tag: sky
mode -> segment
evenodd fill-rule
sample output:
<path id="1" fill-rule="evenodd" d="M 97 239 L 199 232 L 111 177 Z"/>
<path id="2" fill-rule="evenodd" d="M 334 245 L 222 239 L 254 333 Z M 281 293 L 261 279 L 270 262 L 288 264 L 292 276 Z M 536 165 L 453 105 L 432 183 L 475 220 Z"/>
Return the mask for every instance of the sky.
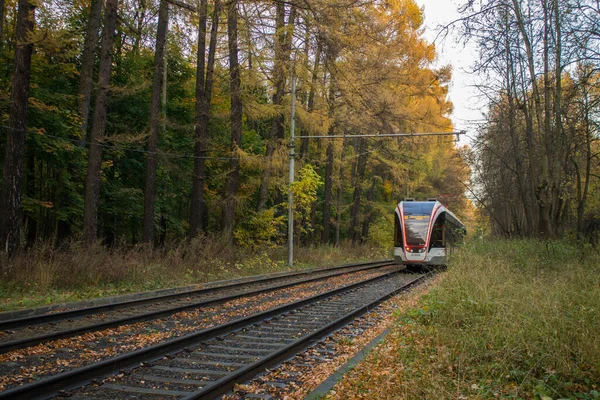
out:
<path id="1" fill-rule="evenodd" d="M 415 0 L 418 5 L 424 9 L 425 23 L 425 38 L 430 42 L 435 41 L 438 59 L 436 65 L 446 65 L 451 64 L 453 68 L 453 75 L 452 82 L 449 88 L 449 96 L 454 106 L 454 110 L 451 116 L 455 130 L 466 130 L 469 135 L 473 136 L 476 123 L 481 120 L 486 109 L 485 103 L 478 98 L 476 89 L 472 87 L 477 81 L 477 76 L 467 73 L 477 57 L 477 48 L 472 44 L 465 44 L 459 42 L 456 35 L 450 35 L 444 39 L 442 34 L 436 38 L 440 25 L 446 25 L 460 18 L 457 8 L 464 0 Z M 469 144 L 469 138 L 461 137 L 460 144 Z"/>

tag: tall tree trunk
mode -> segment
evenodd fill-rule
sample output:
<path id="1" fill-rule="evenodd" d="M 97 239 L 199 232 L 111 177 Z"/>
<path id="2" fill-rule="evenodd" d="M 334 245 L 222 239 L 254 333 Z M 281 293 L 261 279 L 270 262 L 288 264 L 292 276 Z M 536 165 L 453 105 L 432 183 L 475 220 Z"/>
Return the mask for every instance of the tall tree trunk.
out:
<path id="1" fill-rule="evenodd" d="M 589 81 L 590 77 L 593 73 L 591 67 L 578 84 L 582 88 L 583 108 L 583 118 L 585 134 L 585 149 L 584 153 L 585 169 L 585 175 L 582 177 L 579 165 L 574 155 L 571 155 L 571 160 L 575 167 L 577 178 L 577 219 L 576 221 L 578 238 L 585 236 L 585 212 L 589 191 L 589 187 L 591 174 L 592 160 L 595 156 L 592 150 L 593 132 L 592 134 L 590 115 L 591 109 L 590 104 Z"/>
<path id="2" fill-rule="evenodd" d="M 0 0 L 0 48 L 2 48 L 3 44 L 3 40 L 4 36 L 3 35 L 3 29 L 5 14 L 5 0 Z"/>
<path id="3" fill-rule="evenodd" d="M 12 79 L 12 89 L 9 114 L 9 130 L 7 140 L 3 171 L 0 223 L 0 241 L 1 251 L 6 251 L 11 259 L 17 253 L 20 243 L 20 232 L 23 177 L 23 168 L 25 153 L 28 102 L 31 70 L 31 58 L 33 50 L 31 39 L 35 21 L 35 9 L 34 2 L 30 0 L 19 0 L 18 7 L 16 35 L 16 47 L 14 59 L 14 71 Z"/>
<path id="4" fill-rule="evenodd" d="M 205 178 L 205 160 L 208 136 L 208 127 L 210 116 L 210 104 L 212 96 L 212 89 L 219 16 L 221 5 L 220 0 L 215 0 L 212 21 L 207 66 L 205 71 L 206 33 L 208 0 L 202 0 L 199 11 L 200 15 L 197 60 L 196 83 L 196 100 L 194 160 L 194 175 L 192 191 L 192 199 L 190 217 L 190 226 L 189 237 L 196 237 L 206 225 L 205 216 L 204 186 Z"/>
<path id="5" fill-rule="evenodd" d="M 94 115 L 92 123 L 89 151 L 84 204 L 84 219 L 83 223 L 84 239 L 89 245 L 97 239 L 98 216 L 98 210 L 103 143 L 106 125 L 110 81 L 112 66 L 113 48 L 116 32 L 116 22 L 118 7 L 118 0 L 106 0 L 103 34 L 100 56 L 99 76 Z"/>
<path id="6" fill-rule="evenodd" d="M 326 151 L 326 161 L 323 211 L 323 229 L 320 241 L 324 244 L 329 243 L 330 239 L 331 217 L 331 209 L 333 185 L 332 180 L 334 157 L 334 143 L 330 139 Z M 337 55 L 332 43 L 327 43 L 327 67 L 330 73 L 329 98 L 329 117 L 333 120 L 335 119 L 335 111 L 336 83 L 334 71 L 335 69 L 335 62 Z M 332 122 L 328 131 L 328 135 L 333 136 L 335 132 L 335 121 Z"/>
<path id="7" fill-rule="evenodd" d="M 99 33 L 102 5 L 102 0 L 92 0 L 90 4 L 90 11 L 87 23 L 82 58 L 82 64 L 80 74 L 78 96 L 78 109 L 81 122 L 80 126 L 81 130 L 80 146 L 85 146 L 89 118 L 89 114 L 93 84 L 93 76 L 94 64 Z"/>
<path id="8" fill-rule="evenodd" d="M 357 229 L 359 225 L 358 219 L 360 211 L 360 203 L 362 191 L 362 186 L 364 178 L 368 156 L 366 138 L 357 139 L 361 142 L 358 149 L 358 158 L 357 167 L 353 184 L 354 188 L 353 201 L 351 209 L 351 213 L 349 231 L 349 235 L 352 239 L 354 244 L 360 240 L 360 234 Z"/>
<path id="9" fill-rule="evenodd" d="M 285 2 L 276 2 L 276 9 L 275 57 L 273 70 L 275 91 L 272 98 L 273 105 L 280 108 L 282 104 L 285 92 L 286 78 L 286 65 L 289 61 L 291 47 L 289 43 L 293 32 L 286 32 L 285 15 Z M 256 210 L 261 211 L 265 209 L 269 196 L 269 184 L 272 172 L 272 158 L 280 142 L 284 137 L 284 127 L 285 119 L 282 110 L 279 110 L 276 117 L 273 119 L 267 144 L 265 156 L 267 163 L 263 170 L 259 191 L 259 197 Z M 296 13 L 295 8 L 292 8 L 288 25 L 293 28 L 294 21 Z"/>
<path id="10" fill-rule="evenodd" d="M 237 0 L 232 0 L 227 7 L 228 27 L 229 70 L 230 76 L 231 106 L 231 145 L 232 155 L 235 156 L 236 152 L 241 146 L 242 122 L 242 108 L 240 68 L 238 58 L 238 47 Z M 223 226 L 225 233 L 229 236 L 229 240 L 233 240 L 233 231 L 235 215 L 236 197 L 239 187 L 240 169 L 239 160 L 233 158 L 230 163 L 230 169 L 223 215 Z"/>
<path id="11" fill-rule="evenodd" d="M 135 16 L 134 22 L 137 21 L 136 30 L 136 35 L 134 41 L 132 52 L 135 54 L 139 54 L 139 50 L 142 37 L 142 33 L 147 7 L 147 0 L 139 0 L 138 7 L 136 11 Z M 160 13 L 160 7 L 159 9 L 159 15 Z M 159 23 L 160 26 L 160 20 Z"/>
<path id="12" fill-rule="evenodd" d="M 150 116 L 150 135 L 148 143 L 148 148 L 146 174 L 146 181 L 144 203 L 143 238 L 144 243 L 152 243 L 154 236 L 154 224 L 156 185 L 157 153 L 160 123 L 161 107 L 161 98 L 164 76 L 165 62 L 164 64 L 166 42 L 168 30 L 169 10 L 169 3 L 165 0 L 161 0 L 159 9 L 159 13 L 154 61 L 154 69 Z"/>
<path id="13" fill-rule="evenodd" d="M 554 168 L 554 163 L 553 156 L 556 150 L 556 146 L 555 139 L 552 134 L 552 127 L 551 114 L 552 110 L 551 95 L 551 81 L 549 65 L 550 47 L 549 41 L 550 29 L 549 25 L 551 22 L 547 4 L 547 0 L 541 0 L 544 15 L 543 54 L 543 74 L 544 88 L 543 92 L 544 108 L 543 131 L 541 134 L 545 144 L 543 151 L 547 154 L 550 161 L 548 167 L 548 173 L 546 183 L 540 191 L 543 201 L 544 209 L 543 220 L 546 227 L 542 235 L 551 237 L 554 236 L 554 228 L 551 215 L 554 207 L 552 193 L 554 190 L 554 176 L 557 172 Z"/>
<path id="14" fill-rule="evenodd" d="M 563 70 L 562 61 L 562 26 L 560 9 L 558 0 L 552 0 L 552 6 L 554 11 L 555 35 L 555 72 L 554 115 L 555 120 L 553 136 L 557 143 L 557 149 L 560 153 L 554 160 L 556 173 L 553 197 L 554 206 L 553 221 L 556 230 L 560 229 L 562 225 L 560 219 L 563 201 L 561 196 L 562 192 L 563 179 L 562 178 L 566 172 L 569 154 L 568 148 L 563 130 L 562 117 L 562 74 Z"/>
<path id="15" fill-rule="evenodd" d="M 317 44 L 317 48 L 315 56 L 315 60 L 312 72 L 311 83 L 308 96 L 307 105 L 307 112 L 311 113 L 314 109 L 314 104 L 316 89 L 318 81 L 318 76 L 319 66 L 322 50 L 322 44 L 320 40 Z M 309 140 L 308 138 L 303 138 L 302 141 L 300 153 L 300 157 L 305 158 L 308 152 Z M 302 130 L 303 135 L 307 134 L 306 130 Z"/>
<path id="16" fill-rule="evenodd" d="M 544 122 L 542 110 L 541 97 L 537 81 L 535 70 L 534 52 L 529 35 L 526 29 L 525 24 L 520 5 L 518 0 L 512 0 L 513 6 L 515 13 L 517 25 L 525 46 L 527 61 L 527 65 L 529 72 L 529 79 L 532 86 L 532 95 L 534 104 L 538 130 L 542 130 L 544 126 Z M 548 236 L 549 232 L 548 207 L 548 192 L 550 183 L 549 158 L 546 132 L 541 132 L 542 150 L 541 158 L 542 162 L 542 170 L 538 185 L 535 190 L 538 206 L 538 229 L 541 236 Z"/>
<path id="17" fill-rule="evenodd" d="M 375 185 L 376 181 L 372 180 L 371 186 L 367 194 L 367 204 L 365 208 L 364 214 L 365 216 L 363 222 L 361 236 L 359 240 L 361 243 L 366 241 L 368 238 L 370 226 L 374 219 L 375 215 L 372 205 L 372 202 L 374 198 L 375 190 Z"/>
<path id="18" fill-rule="evenodd" d="M 337 193 L 336 219 L 335 240 L 335 246 L 340 246 L 340 241 L 341 221 L 343 202 L 343 196 L 344 178 L 345 170 L 344 172 L 346 149 L 346 144 L 347 140 L 344 137 L 342 145 L 342 150 L 340 164 L 340 175 L 338 188 Z"/>
<path id="19" fill-rule="evenodd" d="M 35 188 L 35 154 L 31 149 L 27 149 L 27 166 L 26 189 L 26 196 L 33 200 L 36 197 Z M 38 238 L 38 221 L 40 221 L 39 211 L 35 213 L 37 214 L 37 218 L 33 215 L 34 213 L 26 213 L 26 223 L 27 229 L 26 246 L 32 246 Z M 39 210 L 40 206 L 36 207 Z"/>
<path id="20" fill-rule="evenodd" d="M 526 172 L 523 163 L 523 157 L 521 153 L 521 146 L 519 136 L 515 127 L 516 115 L 515 97 L 517 96 L 516 90 L 514 69 L 516 66 L 513 56 L 511 42 L 507 32 L 505 41 L 506 53 L 506 88 L 508 107 L 508 128 L 511 139 L 513 151 L 512 152 L 514 158 L 519 196 L 526 221 L 523 234 L 527 236 L 533 231 L 533 220 L 527 194 L 527 189 L 523 179 Z M 506 32 L 510 30 L 508 18 L 508 11 L 505 15 Z"/>
<path id="21" fill-rule="evenodd" d="M 332 188 L 333 184 L 332 180 L 334 157 L 333 141 L 329 141 L 326 152 L 327 158 L 325 173 L 324 195 L 323 212 L 323 229 L 321 238 L 321 242 L 326 245 L 330 240 L 331 218 Z M 329 131 L 329 136 L 334 134 L 333 124 Z"/>

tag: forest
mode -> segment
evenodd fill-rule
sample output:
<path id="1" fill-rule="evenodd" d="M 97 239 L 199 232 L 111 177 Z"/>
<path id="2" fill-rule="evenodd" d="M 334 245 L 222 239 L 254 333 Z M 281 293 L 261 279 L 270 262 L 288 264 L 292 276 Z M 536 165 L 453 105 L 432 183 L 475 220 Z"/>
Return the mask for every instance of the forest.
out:
<path id="1" fill-rule="evenodd" d="M 475 172 L 473 176 L 474 196 L 490 218 L 493 233 L 506 236 L 551 238 L 574 237 L 587 240 L 597 247 L 600 224 L 600 8 L 598 2 L 583 0 L 501 1 L 468 2 L 462 9 L 464 17 L 456 29 L 478 45 L 480 58 L 473 70 L 483 78 L 480 92 L 490 107 L 484 123 L 479 126 L 472 148 L 470 164 Z"/>
<path id="2" fill-rule="evenodd" d="M 376 1 L 334 0 L 262 1 L 222 0 L 1 0 L 0 5 L 0 146 L 2 177 L 0 236 L 3 252 L 11 257 L 41 241 L 60 248 L 75 242 L 113 246 L 128 246 L 145 243 L 158 247 L 205 235 L 221 235 L 238 246 L 253 247 L 280 245 L 286 241 L 291 82 L 297 80 L 295 121 L 296 135 L 321 137 L 296 139 L 296 176 L 291 188 L 295 198 L 295 227 L 299 245 L 354 243 L 391 240 L 394 205 L 407 195 L 418 198 L 444 196 L 460 216 L 473 213 L 464 193 L 470 174 L 467 148 L 456 148 L 453 135 L 403 138 L 357 138 L 352 135 L 452 132 L 451 103 L 447 96 L 452 74 L 451 65 L 435 68 L 436 46 L 423 38 L 423 12 L 413 0 Z"/>

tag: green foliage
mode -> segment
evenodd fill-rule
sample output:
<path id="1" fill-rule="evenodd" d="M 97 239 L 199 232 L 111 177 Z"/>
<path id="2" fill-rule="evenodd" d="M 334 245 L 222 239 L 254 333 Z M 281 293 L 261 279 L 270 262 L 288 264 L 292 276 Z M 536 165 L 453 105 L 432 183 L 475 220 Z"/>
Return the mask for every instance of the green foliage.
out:
<path id="1" fill-rule="evenodd" d="M 307 234 L 311 233 L 310 220 L 310 213 L 312 204 L 317 200 L 317 192 L 319 188 L 323 186 L 323 181 L 312 165 L 307 163 L 298 172 L 298 178 L 292 184 L 291 188 L 294 200 L 294 219 L 295 225 L 301 234 Z"/>
<path id="2" fill-rule="evenodd" d="M 421 12 L 412 1 L 381 5 L 359 4 L 341 9 L 325 2 L 314 10 L 333 22 L 324 33 L 340 45 L 339 65 L 332 69 L 339 72 L 335 112 L 331 111 L 328 97 L 331 73 L 324 65 L 326 45 L 315 68 L 316 47 L 323 38 L 308 33 L 305 51 L 298 51 L 297 130 L 313 134 L 370 132 L 382 128 L 417 131 L 425 127 L 411 120 L 448 127 L 447 73 L 432 78 L 433 50 L 420 36 Z M 270 246 L 287 240 L 283 203 L 287 193 L 287 134 L 289 126 L 290 82 L 286 77 L 281 104 L 272 104 L 277 80 L 272 71 L 274 33 L 267 30 L 254 31 L 254 21 L 269 20 L 273 15 L 264 7 L 249 12 L 240 33 L 241 48 L 253 50 L 241 69 L 244 119 L 241 149 L 231 153 L 229 73 L 227 65 L 225 31 L 219 31 L 204 178 L 208 233 L 222 231 L 221 211 L 231 169 L 229 156 L 240 158 L 240 186 L 236 200 L 236 241 L 246 247 Z M 37 8 L 29 110 L 23 208 L 27 246 L 39 240 L 60 244 L 81 235 L 88 152 L 83 144 L 90 131 L 82 133 L 78 105 L 79 78 L 89 2 L 42 1 Z M 141 239 L 151 88 L 153 80 L 157 1 L 148 2 L 144 13 L 137 1 L 123 0 L 119 10 L 122 21 L 117 29 L 103 157 L 98 221 L 100 238 L 108 245 L 135 245 Z M 341 240 L 346 239 L 355 186 L 362 188 L 356 220 L 357 232 L 369 233 L 358 241 L 372 241 L 385 250 L 391 234 L 389 220 L 394 204 L 409 184 L 413 196 L 425 197 L 445 189 L 440 182 L 455 172 L 452 146 L 420 139 L 369 141 L 364 177 L 356 178 L 356 160 L 362 155 L 359 140 L 333 141 L 334 161 L 331 175 L 334 199 L 340 187 L 342 204 L 332 204 L 332 226 L 339 214 Z M 161 120 L 155 203 L 155 228 L 158 244 L 179 241 L 188 234 L 195 145 L 195 83 L 196 68 L 195 17 L 181 9 L 181 17 L 171 24 L 167 42 L 166 120 Z M 295 225 L 299 243 L 309 245 L 317 241 L 323 228 L 324 187 L 327 144 L 312 138 L 297 164 L 296 181 L 292 187 L 295 197 Z M 0 48 L 0 125 L 6 125 L 10 97 L 16 2 L 7 1 L 3 39 Z M 259 189 L 267 168 L 269 173 L 267 211 L 256 213 Z M 6 131 L 0 131 L 0 169 L 3 165 Z M 299 16 L 295 34 L 306 28 L 300 25 L 313 19 Z M 274 143 L 274 154 L 266 157 L 268 143 Z M 91 101 L 90 120 L 94 112 L 95 87 Z M 307 105 L 311 90 L 314 101 L 310 110 Z M 273 132 L 275 117 L 283 123 Z M 98 57 L 93 78 L 97 78 Z M 140 27 L 140 33 L 129 28 Z"/>
<path id="3" fill-rule="evenodd" d="M 236 227 L 233 234 L 237 244 L 250 248 L 259 248 L 265 246 L 274 246 L 279 238 L 278 234 L 285 224 L 285 218 L 282 216 L 276 216 L 276 208 L 271 208 L 261 212 L 255 213 L 248 216 Z"/>
<path id="4" fill-rule="evenodd" d="M 389 229 L 394 223 L 393 219 L 393 215 L 387 216 L 381 214 L 375 222 L 369 231 L 369 242 L 384 249 L 390 250 L 393 246 L 393 229 Z"/>

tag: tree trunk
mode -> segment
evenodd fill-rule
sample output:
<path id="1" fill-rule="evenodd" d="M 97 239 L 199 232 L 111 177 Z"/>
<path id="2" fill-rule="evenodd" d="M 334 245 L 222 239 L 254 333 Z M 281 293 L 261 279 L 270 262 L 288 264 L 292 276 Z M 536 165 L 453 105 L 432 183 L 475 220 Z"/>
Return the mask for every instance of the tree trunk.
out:
<path id="1" fill-rule="evenodd" d="M 555 120 L 553 136 L 557 143 L 556 147 L 559 152 L 558 156 L 554 157 L 555 171 L 553 200 L 554 204 L 553 222 L 555 231 L 561 230 L 561 220 L 562 205 L 563 177 L 566 172 L 569 154 L 568 146 L 566 144 L 562 121 L 562 73 L 563 69 L 562 62 L 562 31 L 560 10 L 558 0 L 553 0 L 552 4 L 554 12 L 554 19 L 555 25 L 554 29 L 555 35 L 555 71 L 554 116 Z"/>
<path id="2" fill-rule="evenodd" d="M 33 200 L 36 197 L 35 188 L 35 153 L 30 149 L 27 150 L 27 165 L 26 188 L 26 196 Z M 26 214 L 26 224 L 27 228 L 26 245 L 29 247 L 33 245 L 37 239 L 38 235 L 38 221 L 40 221 L 40 217 L 39 212 L 30 213 Z M 39 211 L 40 206 L 36 207 Z M 38 214 L 37 217 L 33 214 Z"/>
<path id="3" fill-rule="evenodd" d="M 208 5 L 206 0 L 202 0 L 199 11 L 200 15 L 197 58 L 195 120 L 194 173 L 190 219 L 190 238 L 197 236 L 206 226 L 204 193 L 205 171 L 205 160 L 208 137 L 208 127 L 210 116 L 210 104 L 212 96 L 212 89 L 219 16 L 221 5 L 220 0 L 215 0 L 213 13 L 207 65 L 205 73 L 207 11 Z"/>
<path id="4" fill-rule="evenodd" d="M 142 37 L 142 32 L 144 24 L 145 14 L 146 16 L 147 5 L 146 0 L 139 0 L 138 7 L 135 14 L 134 21 L 137 21 L 136 28 L 136 38 L 135 36 L 132 52 L 135 54 L 139 54 L 139 50 Z M 160 17 L 160 7 L 159 9 L 159 19 Z M 160 26 L 160 20 L 159 23 Z"/>
<path id="5" fill-rule="evenodd" d="M 156 185 L 157 153 L 160 122 L 161 95 L 162 91 L 165 65 L 164 61 L 169 19 L 169 3 L 165 0 L 161 0 L 159 10 L 156 44 L 154 62 L 154 71 L 152 87 L 152 92 L 150 116 L 150 135 L 148 143 L 148 147 L 144 204 L 143 237 L 143 242 L 152 244 L 154 236 L 154 224 Z"/>
<path id="6" fill-rule="evenodd" d="M 318 81 L 318 72 L 322 49 L 322 43 L 319 41 L 317 45 L 317 48 L 315 56 L 315 61 L 312 72 L 311 83 L 307 103 L 307 112 L 311 113 L 314 109 L 315 94 Z M 309 142 L 309 138 L 303 138 L 302 141 L 300 153 L 300 158 L 305 158 L 308 152 Z M 301 134 L 306 135 L 307 133 L 304 129 Z"/>
<path id="7" fill-rule="evenodd" d="M 0 0 L 0 48 L 2 48 L 3 42 L 3 26 L 5 15 L 5 0 Z"/>
<path id="8" fill-rule="evenodd" d="M 370 188 L 367 194 L 367 203 L 366 208 L 364 212 L 365 218 L 364 216 L 361 235 L 359 239 L 361 243 L 365 242 L 368 238 L 370 226 L 373 221 L 375 216 L 374 211 L 372 206 L 372 202 L 374 198 L 375 190 L 375 180 L 373 180 Z"/>
<path id="9" fill-rule="evenodd" d="M 344 176 L 345 172 L 344 170 L 345 162 L 346 144 L 346 140 L 344 137 L 342 145 L 342 149 L 340 165 L 340 175 L 338 188 L 337 195 L 336 226 L 335 233 L 335 246 L 339 246 L 340 244 L 341 218 L 342 214 L 343 198 Z"/>
<path id="10" fill-rule="evenodd" d="M 19 0 L 18 7 L 16 35 L 16 47 L 14 59 L 14 73 L 12 79 L 12 89 L 9 113 L 9 130 L 6 142 L 6 149 L 3 172 L 0 223 L 0 243 L 2 250 L 7 252 L 9 257 L 14 257 L 19 249 L 20 241 L 20 232 L 23 177 L 23 166 L 25 154 L 28 103 L 31 69 L 31 58 L 33 50 L 31 39 L 35 21 L 35 6 L 31 0 Z"/>
<path id="11" fill-rule="evenodd" d="M 103 143 L 105 131 L 108 105 L 108 99 L 115 35 L 118 0 L 107 0 L 105 8 L 104 25 L 101 50 L 97 93 L 90 140 L 84 204 L 84 220 L 83 225 L 84 239 L 89 245 L 97 239 L 98 216 L 98 210 Z"/>
<path id="12" fill-rule="evenodd" d="M 551 91 L 549 61 L 549 28 L 549 11 L 547 7 L 547 0 L 541 0 L 544 14 L 543 55 L 543 67 L 544 71 L 543 75 L 544 87 L 543 93 L 544 107 L 543 131 L 541 135 L 544 140 L 545 145 L 543 149 L 544 154 L 547 154 L 550 161 L 548 165 L 548 175 L 544 186 L 540 189 L 540 193 L 544 207 L 543 220 L 546 227 L 542 233 L 542 236 L 550 237 L 554 236 L 554 227 L 552 223 L 552 213 L 554 205 L 552 197 L 552 193 L 554 189 L 554 181 L 553 177 L 556 172 L 554 169 L 554 163 L 552 159 L 552 155 L 555 151 L 556 144 L 552 134 L 551 118 L 552 104 L 550 100 L 551 96 Z"/>
<path id="13" fill-rule="evenodd" d="M 583 89 L 583 114 L 585 134 L 585 149 L 584 156 L 585 164 L 585 177 L 581 176 L 579 165 L 575 160 L 575 157 L 571 157 L 576 169 L 577 177 L 577 234 L 579 238 L 585 235 L 585 212 L 587 200 L 589 192 L 589 186 L 591 175 L 592 159 L 595 157 L 592 151 L 593 134 L 591 129 L 589 95 L 589 79 L 590 75 L 587 73 L 580 84 Z"/>
<path id="14" fill-rule="evenodd" d="M 326 245 L 330 240 L 331 214 L 332 192 L 332 179 L 334 156 L 333 142 L 329 140 L 326 152 L 327 161 L 326 162 L 324 192 L 323 215 L 323 229 L 321 237 L 321 242 Z M 329 42 L 327 52 L 327 67 L 330 74 L 329 97 L 329 117 L 333 120 L 335 119 L 335 107 L 336 85 L 334 70 L 335 68 L 336 52 L 331 43 Z M 335 132 L 335 121 L 332 122 L 328 131 L 328 135 L 332 136 Z"/>
<path id="15" fill-rule="evenodd" d="M 329 141 L 326 152 L 327 158 L 325 176 L 324 192 L 323 215 L 323 229 L 321 238 L 321 242 L 325 244 L 329 243 L 330 238 L 331 218 L 332 188 L 333 184 L 332 179 L 334 156 L 333 142 Z M 334 134 L 333 124 L 329 131 L 329 136 Z"/>
<path id="16" fill-rule="evenodd" d="M 540 236 L 548 236 L 549 232 L 548 205 L 548 189 L 550 182 L 549 160 L 547 138 L 545 132 L 541 132 L 540 136 L 542 140 L 542 152 L 541 156 L 542 162 L 542 169 L 540 179 L 535 191 L 538 202 L 538 228 Z M 542 113 L 541 98 L 536 76 L 535 69 L 534 53 L 530 38 L 526 29 L 524 20 L 518 0 L 512 0 L 518 28 L 524 43 L 527 57 L 527 66 L 529 70 L 530 80 L 532 87 L 532 93 L 538 130 L 545 126 Z"/>
<path id="17" fill-rule="evenodd" d="M 285 92 L 286 78 L 286 65 L 289 61 L 291 47 L 288 42 L 291 38 L 293 32 L 286 32 L 285 15 L 285 2 L 276 2 L 276 8 L 275 58 L 273 70 L 275 91 L 272 98 L 273 106 L 280 108 L 282 103 Z M 267 165 L 264 167 L 259 190 L 259 199 L 257 205 L 257 211 L 265 210 L 268 199 L 269 189 L 269 184 L 272 172 L 272 158 L 278 145 L 284 137 L 284 127 L 285 119 L 282 110 L 279 110 L 277 116 L 273 119 L 267 144 L 265 157 Z M 292 9 L 288 26 L 293 25 L 295 17 L 295 8 Z"/>
<path id="18" fill-rule="evenodd" d="M 90 11 L 87 24 L 82 57 L 82 63 L 79 82 L 78 101 L 78 107 L 81 124 L 80 123 L 81 132 L 80 145 L 85 146 L 89 118 L 89 114 L 93 84 L 93 76 L 94 64 L 98 39 L 100 24 L 102 5 L 102 0 L 92 0 L 90 6 Z"/>
<path id="19" fill-rule="evenodd" d="M 353 184 L 354 188 L 353 199 L 353 203 L 351 209 L 350 225 L 349 230 L 349 235 L 352 239 L 353 244 L 360 240 L 360 234 L 357 229 L 359 225 L 358 219 L 360 210 L 360 199 L 362 192 L 362 186 L 364 178 L 368 156 L 366 140 L 365 138 L 358 139 L 360 143 L 358 151 L 358 162 L 355 177 Z"/>
<path id="20" fill-rule="evenodd" d="M 513 151 L 512 152 L 514 158 L 519 196 L 522 204 L 522 209 L 525 215 L 526 223 L 523 234 L 527 236 L 533 231 L 533 220 L 527 194 L 526 184 L 523 180 L 525 173 L 521 151 L 520 139 L 515 126 L 516 119 L 516 115 L 515 97 L 517 96 L 515 82 L 515 64 L 512 52 L 511 42 L 507 36 L 505 43 L 506 49 L 506 88 L 508 107 L 508 128 L 511 139 Z M 509 28 L 508 14 L 505 14 L 505 21 L 507 32 Z"/>
<path id="21" fill-rule="evenodd" d="M 229 3 L 227 11 L 228 23 L 228 38 L 230 83 L 231 99 L 231 148 L 232 154 L 235 158 L 236 151 L 241 147 L 242 121 L 241 77 L 238 56 L 238 47 L 237 0 L 234 0 Z M 236 197 L 239 186 L 240 171 L 239 160 L 233 158 L 230 162 L 230 169 L 223 215 L 223 227 L 225 232 L 228 236 L 231 242 L 233 238 L 233 230 L 235 219 Z"/>

